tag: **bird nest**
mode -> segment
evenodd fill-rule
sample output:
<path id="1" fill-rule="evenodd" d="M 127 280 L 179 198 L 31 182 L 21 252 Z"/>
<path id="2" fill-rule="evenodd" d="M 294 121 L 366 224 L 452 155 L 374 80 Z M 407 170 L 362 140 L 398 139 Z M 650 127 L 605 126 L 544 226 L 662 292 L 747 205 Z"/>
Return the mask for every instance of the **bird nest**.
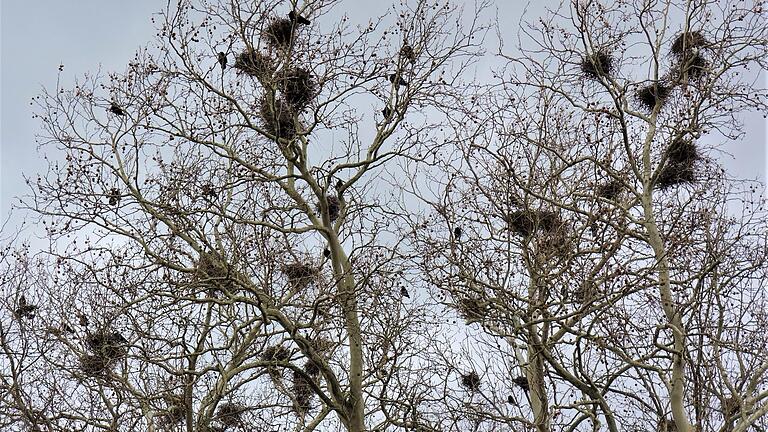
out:
<path id="1" fill-rule="evenodd" d="M 460 382 L 462 386 L 471 391 L 475 391 L 479 390 L 481 380 L 479 376 L 474 370 L 468 373 L 461 375 L 461 380 Z"/>
<path id="2" fill-rule="evenodd" d="M 581 70 L 585 75 L 587 77 L 591 79 L 598 79 L 601 77 L 609 77 L 613 71 L 614 67 L 614 59 L 610 54 L 602 50 L 598 50 L 598 51 L 583 58 L 581 64 Z"/>
<path id="3" fill-rule="evenodd" d="M 594 282 L 590 280 L 586 280 L 573 291 L 571 299 L 575 302 L 581 304 L 586 303 L 590 301 L 596 296 L 597 292 L 597 288 Z"/>
<path id="4" fill-rule="evenodd" d="M 487 312 L 483 304 L 480 300 L 470 297 L 466 297 L 459 299 L 455 306 L 461 316 L 469 323 L 479 321 L 483 319 Z"/>
<path id="5" fill-rule="evenodd" d="M 521 388 L 521 389 L 525 391 L 529 391 L 530 387 L 527 377 L 523 376 L 518 376 L 512 380 L 514 384 Z"/>
<path id="6" fill-rule="evenodd" d="M 208 278 L 213 279 L 225 279 L 229 277 L 230 273 L 226 262 L 218 252 L 213 251 L 211 252 L 204 252 L 200 254 L 195 269 L 197 278 L 200 279 Z"/>
<path id="7" fill-rule="evenodd" d="M 280 138 L 287 140 L 293 139 L 296 135 L 297 123 L 294 110 L 289 103 L 279 99 L 273 99 L 274 103 L 270 102 L 270 98 L 264 98 L 261 103 L 260 114 L 263 124 L 264 129 L 270 134 L 274 136 L 276 140 Z"/>
<path id="8" fill-rule="evenodd" d="M 284 75 L 280 80 L 279 87 L 285 101 L 289 103 L 296 111 L 301 111 L 317 94 L 317 84 L 312 74 L 307 69 L 301 68 L 294 68 L 286 71 Z"/>
<path id="9" fill-rule="evenodd" d="M 636 96 L 638 100 L 643 106 L 649 110 L 651 110 L 655 108 L 657 104 L 663 106 L 672 91 L 672 87 L 669 86 L 662 82 L 655 82 L 647 86 L 641 88 L 637 91 Z"/>
<path id="10" fill-rule="evenodd" d="M 675 69 L 678 81 L 683 81 L 686 77 L 692 80 L 698 80 L 704 77 L 709 72 L 710 65 L 706 58 L 702 55 L 698 53 L 690 53 L 681 57 L 678 61 Z"/>
<path id="11" fill-rule="evenodd" d="M 311 403 L 314 393 L 310 382 L 304 373 L 294 369 L 293 374 L 293 391 L 296 402 L 298 412 L 305 413 L 311 409 Z"/>
<path id="12" fill-rule="evenodd" d="M 253 49 L 247 49 L 236 56 L 234 67 L 239 71 L 246 74 L 257 78 L 263 81 L 270 77 L 274 71 L 274 66 L 271 58 Z"/>
<path id="13" fill-rule="evenodd" d="M 682 32 L 676 36 L 672 44 L 671 49 L 672 54 L 679 56 L 689 53 L 694 49 L 708 46 L 709 42 L 702 32 L 698 31 L 690 31 L 688 32 Z"/>
<path id="14" fill-rule="evenodd" d="M 162 424 L 166 426 L 182 423 L 187 416 L 187 409 L 182 396 L 178 395 L 167 395 L 163 397 L 166 403 L 165 413 L 162 416 Z"/>
<path id="15" fill-rule="evenodd" d="M 239 425 L 242 421 L 242 415 L 248 409 L 243 405 L 232 402 L 228 402 L 219 406 L 219 407 L 216 413 L 216 419 L 224 425 L 228 427 L 233 427 Z"/>
<path id="16" fill-rule="evenodd" d="M 98 355 L 83 355 L 79 360 L 81 370 L 87 375 L 94 377 L 103 377 L 108 370 L 110 365 L 109 359 Z"/>
<path id="17" fill-rule="evenodd" d="M 722 410 L 724 415 L 729 418 L 735 416 L 740 412 L 741 408 L 741 403 L 739 397 L 730 397 L 725 399 L 722 406 Z"/>
<path id="18" fill-rule="evenodd" d="M 339 217 L 341 209 L 341 203 L 338 197 L 334 195 L 327 195 L 326 199 L 328 207 L 328 214 L 330 221 L 334 222 Z M 320 211 L 320 204 L 317 205 L 318 211 Z"/>
<path id="19" fill-rule="evenodd" d="M 315 277 L 318 273 L 317 269 L 311 265 L 297 262 L 297 263 L 286 264 L 282 266 L 282 271 L 286 276 L 291 284 L 295 288 L 302 288 L 308 285 Z"/>
<path id="20" fill-rule="evenodd" d="M 293 41 L 294 31 L 294 22 L 287 18 L 275 18 L 262 31 L 261 37 L 269 47 L 281 49 L 289 49 Z"/>
<path id="21" fill-rule="evenodd" d="M 288 349 L 280 345 L 276 345 L 265 348 L 260 357 L 262 361 L 273 363 L 284 362 L 289 361 L 291 353 Z M 267 365 L 267 371 L 273 380 L 278 381 L 282 379 L 281 369 L 279 369 L 274 365 Z"/>
<path id="22" fill-rule="evenodd" d="M 559 230 L 562 226 L 562 222 L 555 212 L 541 210 L 521 210 L 512 212 L 507 219 L 509 227 L 517 233 L 523 236 L 529 236 L 533 234 L 537 231 L 541 231 L 551 233 Z"/>
<path id="23" fill-rule="evenodd" d="M 303 368 L 304 372 L 308 375 L 314 377 L 318 376 L 320 373 L 320 369 L 317 365 L 317 364 L 309 360 L 307 360 L 304 365 Z"/>
<path id="24" fill-rule="evenodd" d="M 696 180 L 695 163 L 699 158 L 698 151 L 695 145 L 692 141 L 681 138 L 676 138 L 669 146 L 666 151 L 666 162 L 657 176 L 655 184 L 658 189 L 664 190 L 678 185 L 694 183 Z"/>
<path id="25" fill-rule="evenodd" d="M 127 341 L 119 332 L 101 332 L 89 335 L 86 339 L 86 344 L 96 357 L 101 357 L 107 363 L 117 359 L 124 358 L 127 354 Z"/>
<path id="26" fill-rule="evenodd" d="M 624 184 L 619 180 L 614 179 L 607 182 L 601 184 L 596 187 L 596 192 L 597 196 L 603 198 L 611 200 L 615 200 L 620 196 L 624 189 Z"/>
<path id="27" fill-rule="evenodd" d="M 666 150 L 667 159 L 675 163 L 690 163 L 696 161 L 699 157 L 698 151 L 694 142 L 683 138 L 675 138 Z"/>

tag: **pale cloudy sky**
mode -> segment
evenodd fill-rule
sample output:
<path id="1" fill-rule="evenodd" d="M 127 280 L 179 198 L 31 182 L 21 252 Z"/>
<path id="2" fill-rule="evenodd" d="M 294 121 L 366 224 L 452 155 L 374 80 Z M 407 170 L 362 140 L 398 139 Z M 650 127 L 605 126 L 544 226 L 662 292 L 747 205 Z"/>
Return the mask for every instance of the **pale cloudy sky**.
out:
<path id="1" fill-rule="evenodd" d="M 153 39 L 154 29 L 149 17 L 164 6 L 165 0 L 0 0 L 1 39 L 0 76 L 0 224 L 5 220 L 15 197 L 27 192 L 21 173 L 31 176 L 44 169 L 41 156 L 37 152 L 34 136 L 40 125 L 32 118 L 30 99 L 38 93 L 42 87 L 55 88 L 57 78 L 61 78 L 65 85 L 84 73 L 102 68 L 106 70 L 123 70 L 137 48 Z M 733 176 L 746 178 L 765 178 L 767 124 L 760 114 L 745 116 L 747 131 L 744 141 L 726 143 L 722 148 L 726 153 L 719 158 Z M 498 14 L 504 21 L 514 25 L 502 29 L 511 43 L 517 29 L 516 23 L 526 3 L 519 0 L 497 0 Z M 376 12 L 384 12 L 391 2 L 379 0 L 348 2 L 344 9 L 354 19 L 359 18 L 361 22 Z M 556 6 L 560 2 L 555 0 L 541 0 L 527 5 L 530 16 L 541 15 L 544 6 Z M 59 75 L 58 65 L 64 64 L 64 71 Z"/>

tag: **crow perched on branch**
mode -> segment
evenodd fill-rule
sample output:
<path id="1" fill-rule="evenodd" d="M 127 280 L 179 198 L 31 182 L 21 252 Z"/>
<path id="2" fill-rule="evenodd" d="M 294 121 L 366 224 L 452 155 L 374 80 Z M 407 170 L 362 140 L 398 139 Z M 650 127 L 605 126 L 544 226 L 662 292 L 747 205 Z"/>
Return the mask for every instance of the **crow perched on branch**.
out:
<path id="1" fill-rule="evenodd" d="M 299 24 L 307 25 L 311 24 L 311 21 L 304 17 L 298 14 L 294 11 L 290 11 L 288 15 L 290 20 Z"/>
<path id="2" fill-rule="evenodd" d="M 390 74 L 388 78 L 391 83 L 395 84 L 396 87 L 399 87 L 400 85 L 407 86 L 410 84 L 402 78 L 397 75 L 399 74 Z"/>
<path id="3" fill-rule="evenodd" d="M 228 60 L 226 54 L 222 52 L 219 52 L 217 56 L 218 57 L 218 61 L 222 69 L 222 71 L 226 68 Z"/>
<path id="4" fill-rule="evenodd" d="M 410 296 L 408 291 L 405 287 L 401 287 L 400 292 L 401 295 L 406 298 L 410 298 Z"/>
<path id="5" fill-rule="evenodd" d="M 111 105 L 109 109 L 110 112 L 118 116 L 125 116 L 126 114 L 124 110 L 116 103 L 111 101 Z"/>
<path id="6" fill-rule="evenodd" d="M 453 232 L 455 239 L 458 240 L 460 239 L 462 235 L 462 231 L 460 227 L 456 227 Z"/>

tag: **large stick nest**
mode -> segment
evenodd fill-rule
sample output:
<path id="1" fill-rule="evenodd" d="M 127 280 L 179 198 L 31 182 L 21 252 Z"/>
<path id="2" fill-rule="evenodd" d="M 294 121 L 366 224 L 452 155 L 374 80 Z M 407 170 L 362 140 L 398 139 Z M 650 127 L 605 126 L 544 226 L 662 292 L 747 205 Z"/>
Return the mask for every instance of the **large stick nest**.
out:
<path id="1" fill-rule="evenodd" d="M 541 210 L 521 210 L 515 211 L 508 215 L 507 220 L 510 228 L 517 233 L 523 236 L 529 236 L 533 234 L 537 231 L 541 231 L 551 233 L 556 231 L 562 228 L 562 222 L 555 212 Z"/>
<path id="2" fill-rule="evenodd" d="M 315 277 L 318 273 L 317 269 L 311 265 L 297 262 L 297 263 L 286 264 L 282 266 L 282 271 L 286 276 L 291 284 L 295 288 L 302 288 L 308 285 Z"/>
<path id="3" fill-rule="evenodd" d="M 99 355 L 83 355 L 79 360 L 81 370 L 86 374 L 93 377 L 103 377 L 110 367 L 110 361 L 104 357 Z"/>
<path id="4" fill-rule="evenodd" d="M 279 87 L 285 101 L 287 102 L 298 112 L 304 109 L 309 102 L 317 95 L 317 84 L 312 74 L 306 69 L 297 67 L 287 70 L 279 83 Z"/>
<path id="5" fill-rule="evenodd" d="M 678 61 L 674 71 L 676 75 L 677 81 L 684 81 L 686 77 L 691 80 L 699 80 L 706 76 L 710 69 L 710 65 L 706 58 L 699 53 L 690 53 L 682 56 Z"/>
<path id="6" fill-rule="evenodd" d="M 263 30 L 261 35 L 263 39 L 268 46 L 279 49 L 289 49 L 293 41 L 295 25 L 293 21 L 287 18 L 276 18 L 271 21 Z"/>
<path id="7" fill-rule="evenodd" d="M 614 59 L 610 54 L 603 50 L 599 50 L 592 54 L 584 56 L 581 63 L 581 70 L 585 75 L 587 77 L 591 79 L 598 79 L 601 77 L 609 77 L 613 71 L 614 67 Z"/>
<path id="8" fill-rule="evenodd" d="M 311 408 L 311 403 L 314 393 L 310 382 L 304 374 L 297 370 L 293 370 L 293 392 L 297 404 L 297 408 L 300 413 L 307 413 Z"/>
<path id="9" fill-rule="evenodd" d="M 338 197 L 334 195 L 327 195 L 326 199 L 328 206 L 328 214 L 329 218 L 332 222 L 338 219 L 341 209 L 341 203 Z M 318 211 L 320 210 L 320 206 L 318 202 Z"/>
<path id="10" fill-rule="evenodd" d="M 466 374 L 462 374 L 461 379 L 461 385 L 471 391 L 475 391 L 479 390 L 481 380 L 479 376 L 474 370 Z"/>
<path id="11" fill-rule="evenodd" d="M 660 171 L 656 180 L 655 185 L 658 189 L 665 190 L 679 185 L 695 183 L 696 179 L 695 164 L 699 157 L 697 149 L 695 145 L 692 141 L 681 138 L 676 138 L 669 146 L 666 151 L 666 162 Z"/>
<path id="12" fill-rule="evenodd" d="M 624 184 L 620 180 L 614 179 L 601 184 L 596 187 L 596 193 L 598 197 L 600 197 L 611 200 L 616 200 L 620 196 L 624 189 Z"/>
<path id="13" fill-rule="evenodd" d="M 641 88 L 637 91 L 636 96 L 638 100 L 643 106 L 649 110 L 652 110 L 657 104 L 663 106 L 665 102 L 668 98 L 672 91 L 672 87 L 662 82 L 655 82 L 647 86 Z"/>
<path id="14" fill-rule="evenodd" d="M 274 71 L 274 67 L 272 59 L 253 49 L 247 49 L 236 56 L 234 67 L 240 71 L 263 81 L 268 79 Z"/>
<path id="15" fill-rule="evenodd" d="M 125 357 L 127 354 L 127 341 L 119 332 L 105 332 L 90 334 L 86 339 L 86 344 L 93 354 L 102 358 L 108 363 L 112 361 Z"/>
<path id="16" fill-rule="evenodd" d="M 293 139 L 296 135 L 297 124 L 294 110 L 290 104 L 280 99 L 274 99 L 274 103 L 270 103 L 270 98 L 264 97 L 261 102 L 260 113 L 262 120 L 264 129 L 270 134 L 278 138 L 289 140 Z"/>
<path id="17" fill-rule="evenodd" d="M 674 40 L 671 49 L 672 54 L 679 56 L 690 53 L 695 49 L 705 47 L 709 45 L 709 42 L 702 32 L 698 31 L 690 31 L 688 32 L 681 32 Z"/>
<path id="18" fill-rule="evenodd" d="M 242 423 L 242 415 L 248 408 L 240 404 L 232 402 L 228 402 L 220 405 L 216 413 L 216 419 L 227 427 L 233 427 Z"/>

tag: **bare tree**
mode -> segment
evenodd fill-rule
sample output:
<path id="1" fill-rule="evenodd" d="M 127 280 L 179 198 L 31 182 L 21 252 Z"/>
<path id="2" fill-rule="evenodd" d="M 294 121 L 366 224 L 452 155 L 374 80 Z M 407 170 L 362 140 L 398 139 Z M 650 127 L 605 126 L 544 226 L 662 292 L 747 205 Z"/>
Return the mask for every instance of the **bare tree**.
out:
<path id="1" fill-rule="evenodd" d="M 353 24 L 337 1 L 275 2 L 181 1 L 170 3 L 158 19 L 157 43 L 140 50 L 124 72 L 87 74 L 72 88 L 57 88 L 35 98 L 43 148 L 50 162 L 48 172 L 30 180 L 33 192 L 26 200 L 51 245 L 41 253 L 3 251 L 2 380 L 0 423 L 5 430 L 176 430 L 199 431 L 250 430 L 432 430 L 416 408 L 423 400 L 439 399 L 440 385 L 431 361 L 431 313 L 406 291 L 414 259 L 407 253 L 390 210 L 393 197 L 382 174 L 397 175 L 400 161 L 424 159 L 444 118 L 440 113 L 460 100 L 465 86 L 459 79 L 478 56 L 486 28 L 477 21 L 485 2 L 463 16 L 460 8 L 443 2 L 417 1 L 392 7 L 388 15 Z"/>
<path id="2" fill-rule="evenodd" d="M 743 76 L 753 69 L 765 69 L 767 36 L 762 2 L 712 1 L 576 1 L 522 28 L 518 55 L 500 51 L 508 65 L 495 73 L 500 79 L 452 122 L 454 152 L 435 161 L 435 169 L 412 179 L 411 194 L 434 210 L 425 217 L 409 214 L 412 238 L 422 261 L 422 274 L 438 305 L 449 305 L 469 325 L 465 337 L 473 346 L 443 363 L 459 373 L 467 393 L 446 399 L 445 408 L 457 414 L 445 430 L 635 430 L 686 431 L 765 430 L 768 407 L 765 322 L 766 312 L 766 216 L 756 183 L 729 178 L 715 158 L 719 141 L 743 138 L 737 113 L 752 110 L 766 111 L 766 90 Z"/>

